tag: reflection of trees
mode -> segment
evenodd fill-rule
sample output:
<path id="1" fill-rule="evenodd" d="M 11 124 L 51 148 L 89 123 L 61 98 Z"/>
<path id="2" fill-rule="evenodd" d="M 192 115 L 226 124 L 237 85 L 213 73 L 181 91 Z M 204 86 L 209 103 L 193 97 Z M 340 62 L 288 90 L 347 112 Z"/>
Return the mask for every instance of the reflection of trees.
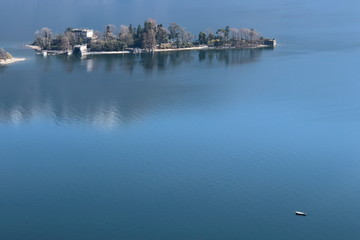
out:
<path id="1" fill-rule="evenodd" d="M 45 58 L 37 57 L 38 62 L 40 63 L 44 71 L 50 71 L 53 63 L 56 62 L 56 64 L 61 63 L 65 71 L 68 72 L 78 71 L 80 69 L 89 72 L 95 71 L 99 69 L 103 69 L 107 72 L 112 72 L 119 69 L 131 73 L 137 68 L 141 67 L 144 71 L 149 72 L 156 70 L 160 71 L 178 67 L 184 64 L 192 63 L 197 59 L 200 63 L 233 65 L 250 63 L 258 60 L 261 56 L 262 52 L 269 49 L 215 49 L 213 50 L 187 51 L 164 52 L 140 54 L 107 55 L 91 56 L 84 59 L 80 59 L 75 57 L 56 56 L 56 60 L 51 57 Z"/>
<path id="2" fill-rule="evenodd" d="M 249 50 L 218 50 L 170 52 L 136 55 L 104 56 L 97 56 L 86 59 L 68 58 L 63 56 L 43 58 L 37 56 L 35 72 L 30 73 L 24 72 L 9 73 L 5 70 L 1 73 L 0 84 L 0 121 L 11 122 L 20 122 L 43 115 L 52 118 L 56 121 L 83 121 L 104 126 L 111 126 L 132 121 L 165 104 L 171 104 L 176 97 L 185 94 L 195 92 L 203 99 L 207 95 L 201 95 L 201 91 L 207 91 L 206 87 L 197 83 L 191 84 L 179 84 L 168 80 L 167 75 L 161 79 L 160 74 L 169 74 L 168 70 L 188 64 L 197 65 L 232 65 L 249 63 L 258 60 L 263 50 L 255 49 Z M 153 77 L 146 74 L 153 71 L 158 74 Z M 150 79 L 157 79 L 155 82 Z"/>
<path id="3" fill-rule="evenodd" d="M 205 62 L 209 64 L 210 64 L 217 63 L 215 64 L 223 63 L 226 65 L 236 65 L 250 63 L 259 60 L 264 49 L 245 49 L 241 50 L 237 49 L 223 49 L 219 50 L 215 50 L 201 51 L 199 53 L 199 61 L 201 62 Z"/>
<path id="4" fill-rule="evenodd" d="M 187 51 L 183 51 L 183 52 L 178 51 L 176 52 L 164 52 L 153 54 L 146 54 L 142 55 L 141 60 L 141 64 L 144 69 L 144 70 L 148 71 L 157 70 L 165 70 L 169 68 L 170 67 L 177 67 L 183 64 L 189 63 L 193 61 L 194 57 L 194 52 Z"/>

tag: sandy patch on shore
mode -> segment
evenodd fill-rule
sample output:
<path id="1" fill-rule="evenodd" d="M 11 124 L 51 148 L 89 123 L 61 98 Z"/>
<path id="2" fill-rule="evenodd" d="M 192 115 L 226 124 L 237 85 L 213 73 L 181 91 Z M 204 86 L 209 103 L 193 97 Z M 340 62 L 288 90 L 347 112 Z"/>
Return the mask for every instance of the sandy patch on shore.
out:
<path id="1" fill-rule="evenodd" d="M 27 44 L 26 44 L 23 46 L 39 51 L 41 51 L 41 48 L 38 46 Z"/>
<path id="2" fill-rule="evenodd" d="M 25 58 L 11 58 L 13 59 L 1 60 L 0 61 L 0 66 L 2 66 L 17 62 L 24 61 L 27 59 Z"/>

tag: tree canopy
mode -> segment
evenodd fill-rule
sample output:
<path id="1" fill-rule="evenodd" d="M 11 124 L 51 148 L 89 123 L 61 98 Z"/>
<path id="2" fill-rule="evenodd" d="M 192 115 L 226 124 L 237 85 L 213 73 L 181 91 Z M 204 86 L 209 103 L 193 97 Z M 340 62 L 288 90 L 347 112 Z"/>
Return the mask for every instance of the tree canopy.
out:
<path id="1" fill-rule="evenodd" d="M 254 45 L 255 44 L 262 44 L 264 40 L 260 33 L 251 28 L 231 28 L 229 25 L 219 29 L 214 33 L 211 31 L 201 31 L 197 36 L 196 41 L 194 35 L 176 23 L 171 23 L 167 28 L 162 24 L 158 24 L 156 20 L 151 18 L 144 21 L 144 25 L 139 25 L 134 28 L 132 24 L 128 25 L 120 25 L 117 32 L 115 25 L 106 25 L 103 32 L 95 32 L 91 38 L 85 37 L 81 35 L 73 33 L 78 29 L 67 28 L 63 34 L 53 34 L 52 30 L 48 28 L 43 28 L 35 33 L 35 45 L 39 46 L 44 50 L 61 50 L 63 51 L 72 50 L 75 45 L 86 44 L 90 51 L 119 51 L 131 48 L 139 48 L 145 51 L 153 51 L 154 49 L 175 48 L 183 48 L 190 47 L 194 45 L 207 45 L 210 47 L 235 47 L 240 48 Z"/>

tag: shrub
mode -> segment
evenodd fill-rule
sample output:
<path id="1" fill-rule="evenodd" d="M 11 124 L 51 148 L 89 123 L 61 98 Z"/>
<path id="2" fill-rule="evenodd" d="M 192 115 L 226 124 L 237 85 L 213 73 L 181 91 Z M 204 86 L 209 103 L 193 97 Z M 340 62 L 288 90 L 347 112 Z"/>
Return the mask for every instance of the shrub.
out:
<path id="1" fill-rule="evenodd" d="M 13 58 L 13 56 L 9 53 L 4 50 L 5 49 L 0 48 L 0 60 L 5 60 Z"/>

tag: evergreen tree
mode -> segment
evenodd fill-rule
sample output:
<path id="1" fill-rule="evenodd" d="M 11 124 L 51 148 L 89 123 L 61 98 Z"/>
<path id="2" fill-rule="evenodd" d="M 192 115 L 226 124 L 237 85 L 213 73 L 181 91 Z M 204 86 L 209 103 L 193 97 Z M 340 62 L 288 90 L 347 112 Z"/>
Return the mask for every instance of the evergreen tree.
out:
<path id="1" fill-rule="evenodd" d="M 204 32 L 200 32 L 199 35 L 199 44 L 202 45 L 207 43 L 206 37 L 206 33 Z"/>

